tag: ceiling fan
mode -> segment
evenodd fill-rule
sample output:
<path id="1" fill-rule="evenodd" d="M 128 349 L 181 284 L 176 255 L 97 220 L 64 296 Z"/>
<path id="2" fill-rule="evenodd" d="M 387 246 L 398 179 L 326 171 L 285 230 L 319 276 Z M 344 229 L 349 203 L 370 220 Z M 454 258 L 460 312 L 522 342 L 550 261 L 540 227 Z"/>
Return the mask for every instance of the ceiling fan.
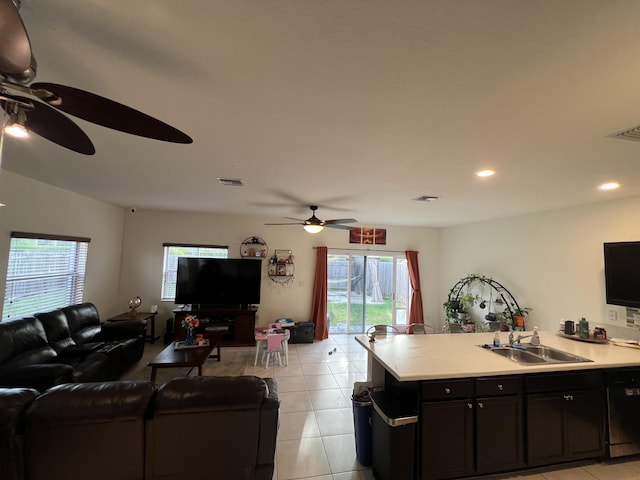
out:
<path id="1" fill-rule="evenodd" d="M 310 233 L 317 233 L 323 230 L 324 227 L 352 230 L 357 228 L 341 224 L 358 222 L 357 220 L 352 218 L 327 220 L 321 220 L 315 215 L 315 211 L 319 208 L 315 205 L 308 206 L 312 212 L 312 216 L 308 220 L 304 220 L 288 217 L 284 217 L 297 221 L 294 223 L 267 223 L 264 225 L 302 225 L 305 230 Z"/>
<path id="2" fill-rule="evenodd" d="M 99 125 L 126 133 L 163 141 L 186 144 L 194 142 L 189 136 L 174 127 L 130 107 L 98 95 L 72 87 L 53 83 L 31 83 L 36 77 L 37 63 L 32 53 L 28 35 L 18 11 L 20 0 L 0 0 L 0 106 L 9 118 L 5 128 L 12 126 L 22 132 L 20 136 L 26 136 L 29 130 L 52 142 L 82 154 L 91 155 L 96 151 L 89 137 L 68 117 L 60 111 Z"/>

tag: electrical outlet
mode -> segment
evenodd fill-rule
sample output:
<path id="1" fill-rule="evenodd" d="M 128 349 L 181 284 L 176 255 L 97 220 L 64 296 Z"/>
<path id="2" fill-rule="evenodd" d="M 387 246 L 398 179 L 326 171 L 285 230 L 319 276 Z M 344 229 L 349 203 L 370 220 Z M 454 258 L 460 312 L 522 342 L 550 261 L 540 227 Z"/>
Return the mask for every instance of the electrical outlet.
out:
<path id="1" fill-rule="evenodd" d="M 608 320 L 611 322 L 616 322 L 617 320 L 617 314 L 616 310 L 612 309 L 609 309 L 608 312 Z"/>

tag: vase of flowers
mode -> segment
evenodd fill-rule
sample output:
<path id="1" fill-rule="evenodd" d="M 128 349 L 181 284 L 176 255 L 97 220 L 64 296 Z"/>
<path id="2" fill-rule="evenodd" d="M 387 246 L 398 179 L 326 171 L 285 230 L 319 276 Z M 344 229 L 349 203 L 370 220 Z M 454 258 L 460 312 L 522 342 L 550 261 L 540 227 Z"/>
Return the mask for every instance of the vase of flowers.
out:
<path id="1" fill-rule="evenodd" d="M 185 344 L 188 345 L 194 345 L 194 331 L 199 325 L 199 321 L 196 316 L 188 315 L 182 320 L 181 325 L 186 329 L 186 333 Z"/>

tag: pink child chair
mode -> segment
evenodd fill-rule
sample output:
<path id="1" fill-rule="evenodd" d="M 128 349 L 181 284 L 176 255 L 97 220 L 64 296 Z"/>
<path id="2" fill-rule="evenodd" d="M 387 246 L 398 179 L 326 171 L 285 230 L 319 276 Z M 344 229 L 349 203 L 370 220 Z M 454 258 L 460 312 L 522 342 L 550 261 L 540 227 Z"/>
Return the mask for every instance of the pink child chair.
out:
<path id="1" fill-rule="evenodd" d="M 282 360 L 280 354 L 284 352 L 283 345 L 283 340 L 285 340 L 285 334 L 269 334 L 267 337 L 267 345 L 265 348 L 264 354 L 266 355 L 266 361 L 265 368 L 269 368 L 269 361 L 272 355 L 276 357 L 280 366 L 282 366 Z"/>

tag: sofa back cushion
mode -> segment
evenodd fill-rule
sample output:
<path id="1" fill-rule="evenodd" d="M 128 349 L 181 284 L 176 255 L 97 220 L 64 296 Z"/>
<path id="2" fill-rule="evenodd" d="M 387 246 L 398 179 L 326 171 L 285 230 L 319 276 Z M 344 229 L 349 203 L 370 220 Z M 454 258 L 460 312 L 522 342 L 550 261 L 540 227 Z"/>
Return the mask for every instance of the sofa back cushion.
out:
<path id="1" fill-rule="evenodd" d="M 235 479 L 255 478 L 255 474 L 261 428 L 261 408 L 268 394 L 266 383 L 258 377 L 245 376 L 241 377 L 194 377 L 173 379 L 161 387 L 156 396 L 147 454 L 150 479 L 214 478 Z M 198 461 L 184 462 L 183 456 L 175 455 L 176 449 L 175 432 L 181 431 L 185 425 L 189 425 L 189 457 Z M 225 432 L 217 434 L 211 432 Z"/>
<path id="2" fill-rule="evenodd" d="M 57 357 L 57 353 L 48 343 L 45 331 L 40 321 L 34 317 L 25 317 L 20 319 L 0 322 L 0 365 L 7 366 L 11 366 L 26 365 L 40 363 L 48 363 L 52 361 Z"/>
<path id="3" fill-rule="evenodd" d="M 42 323 L 49 343 L 56 351 L 59 354 L 76 347 L 76 343 L 71 336 L 69 326 L 66 315 L 60 310 L 54 310 L 49 312 L 36 314 L 36 318 Z"/>
<path id="4" fill-rule="evenodd" d="M 148 381 L 121 381 L 115 382 L 72 384 L 60 385 L 48 390 L 34 401 L 27 410 L 25 433 L 25 479 L 64 480 L 86 478 L 94 480 L 144 479 L 145 417 L 155 390 L 155 385 Z"/>
<path id="5" fill-rule="evenodd" d="M 93 303 L 86 302 L 62 308 L 62 311 L 67 319 L 71 336 L 77 344 L 81 344 L 92 341 L 93 337 L 97 335 L 101 330 L 99 315 L 97 309 Z"/>

